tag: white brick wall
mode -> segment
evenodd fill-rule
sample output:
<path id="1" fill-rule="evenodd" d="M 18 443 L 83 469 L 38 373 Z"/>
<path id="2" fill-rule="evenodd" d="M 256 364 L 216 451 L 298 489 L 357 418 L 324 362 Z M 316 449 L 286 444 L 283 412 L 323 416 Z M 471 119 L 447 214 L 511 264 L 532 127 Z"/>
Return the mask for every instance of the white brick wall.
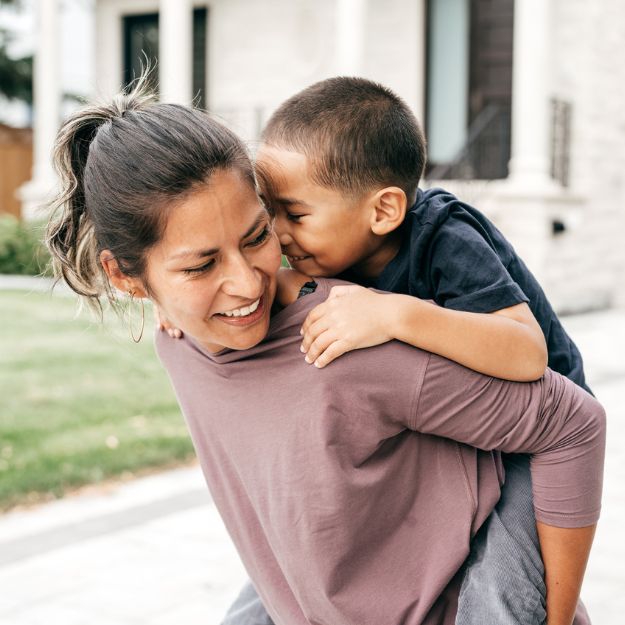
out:
<path id="1" fill-rule="evenodd" d="M 335 15 L 337 0 L 265 0 L 261 2 L 248 0 L 214 0 L 210 2 L 209 35 L 209 97 L 211 109 L 231 120 L 232 125 L 245 138 L 254 139 L 257 115 L 263 120 L 286 98 L 310 84 L 336 74 L 335 53 L 336 24 Z M 424 39 L 419 33 L 421 0 L 390 0 L 383 2 L 370 0 L 368 4 L 365 43 L 364 73 L 367 77 L 384 82 L 398 93 L 420 114 L 424 76 L 421 62 Z"/>
<path id="2" fill-rule="evenodd" d="M 571 190 L 585 199 L 581 210 L 568 212 L 564 206 L 559 217 L 569 226 L 567 231 L 552 240 L 545 275 L 547 289 L 555 305 L 562 310 L 575 310 L 625 303 L 621 293 L 625 284 L 625 186 L 625 70 L 622 60 L 625 55 L 625 4 L 620 0 L 606 0 L 590 3 L 583 0 L 553 0 L 553 94 L 573 103 L 571 170 Z"/>
<path id="3" fill-rule="evenodd" d="M 625 4 L 620 0 L 604 0 L 592 4 L 582 0 L 552 0 L 552 6 L 552 75 L 550 96 L 572 102 L 571 187 L 559 197 L 544 200 L 544 205 L 537 210 L 534 204 L 510 197 L 506 182 L 442 183 L 488 215 L 512 242 L 539 279 L 555 308 L 560 312 L 570 312 L 625 305 L 625 67 L 621 61 L 625 56 Z M 566 232 L 545 238 L 539 233 L 555 219 L 565 222 Z M 529 223 L 537 220 L 545 223 Z"/>

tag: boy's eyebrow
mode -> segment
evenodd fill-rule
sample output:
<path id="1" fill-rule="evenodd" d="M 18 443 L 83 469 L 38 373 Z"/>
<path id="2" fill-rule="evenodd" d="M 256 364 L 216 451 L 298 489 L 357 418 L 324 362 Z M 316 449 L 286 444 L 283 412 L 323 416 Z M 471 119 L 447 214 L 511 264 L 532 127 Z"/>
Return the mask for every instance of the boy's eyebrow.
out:
<path id="1" fill-rule="evenodd" d="M 215 254 L 219 252 L 219 248 L 210 248 L 212 249 L 200 250 L 183 250 L 169 257 L 169 260 L 174 260 L 185 257 L 204 258 Z M 267 216 L 265 209 L 261 208 L 250 228 L 249 228 L 240 239 L 243 240 L 249 237 L 257 228 Z"/>
<path id="2" fill-rule="evenodd" d="M 312 208 L 312 206 L 306 202 L 302 200 L 296 198 L 282 197 L 275 197 L 274 200 L 279 203 L 287 205 L 294 205 L 294 204 L 303 206 L 307 208 Z"/>

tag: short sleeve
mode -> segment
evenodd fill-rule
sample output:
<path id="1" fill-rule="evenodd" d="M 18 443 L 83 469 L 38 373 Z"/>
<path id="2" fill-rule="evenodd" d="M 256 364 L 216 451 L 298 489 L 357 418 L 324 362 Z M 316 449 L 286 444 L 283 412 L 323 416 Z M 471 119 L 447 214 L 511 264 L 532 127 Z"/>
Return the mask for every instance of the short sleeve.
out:
<path id="1" fill-rule="evenodd" d="M 528 301 L 527 297 L 518 284 L 513 280 L 497 252 L 488 234 L 476 220 L 470 215 L 449 216 L 434 235 L 429 253 L 430 279 L 434 300 L 440 305 L 451 309 L 482 313 L 488 313 Z"/>

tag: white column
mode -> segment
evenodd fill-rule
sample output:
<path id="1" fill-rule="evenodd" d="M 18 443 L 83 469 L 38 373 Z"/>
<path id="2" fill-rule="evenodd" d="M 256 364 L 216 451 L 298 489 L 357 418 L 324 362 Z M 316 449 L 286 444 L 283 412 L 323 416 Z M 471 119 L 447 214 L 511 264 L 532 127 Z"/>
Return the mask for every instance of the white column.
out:
<path id="1" fill-rule="evenodd" d="M 364 70 L 366 16 L 366 0 L 337 0 L 336 9 L 336 25 L 335 48 L 336 57 L 335 68 L 337 75 L 348 75 L 353 76 L 362 75 Z"/>
<path id="2" fill-rule="evenodd" d="M 124 78 L 123 73 L 123 31 L 122 27 L 124 12 L 124 4 L 108 2 L 100 0 L 95 2 L 95 67 L 96 93 L 105 100 L 111 98 L 121 90 Z"/>
<path id="3" fill-rule="evenodd" d="M 39 210 L 49 198 L 55 188 L 56 180 L 52 167 L 51 154 L 53 145 L 59 125 L 60 119 L 61 89 L 60 91 L 59 16 L 60 7 L 58 0 L 39 0 L 36 4 L 36 13 L 37 45 L 34 56 L 33 79 L 33 162 L 32 179 L 20 188 L 18 194 L 22 202 L 22 217 L 27 220 L 42 216 Z"/>
<path id="4" fill-rule="evenodd" d="M 413 53 L 416 59 L 416 72 L 414 72 L 413 80 L 415 81 L 414 98 L 414 103 L 413 107 L 421 127 L 425 132 L 425 108 L 427 65 L 427 56 L 426 41 L 427 25 L 426 0 L 417 0 L 414 4 L 415 17 L 414 22 L 415 26 L 413 40 L 416 48 Z"/>
<path id="5" fill-rule="evenodd" d="M 192 2 L 188 0 L 160 0 L 159 11 L 159 74 L 160 96 L 161 101 L 185 104 L 190 104 L 192 100 Z"/>
<path id="6" fill-rule="evenodd" d="M 514 11 L 513 81 L 512 94 L 512 139 L 509 177 L 493 201 L 503 207 L 498 225 L 510 240 L 543 287 L 549 292 L 548 272 L 549 256 L 552 244 L 551 223 L 552 216 L 561 214 L 561 188 L 551 179 L 549 158 L 550 150 L 550 94 L 551 57 L 550 34 L 551 0 L 515 0 Z"/>
<path id="7" fill-rule="evenodd" d="M 542 186 L 552 187 L 549 171 L 549 139 L 550 133 L 549 84 L 551 64 L 550 45 L 550 0 L 516 0 L 514 18 L 513 79 L 512 96 L 512 139 L 510 169 L 510 178 L 520 186 L 532 186 L 536 191 Z"/>

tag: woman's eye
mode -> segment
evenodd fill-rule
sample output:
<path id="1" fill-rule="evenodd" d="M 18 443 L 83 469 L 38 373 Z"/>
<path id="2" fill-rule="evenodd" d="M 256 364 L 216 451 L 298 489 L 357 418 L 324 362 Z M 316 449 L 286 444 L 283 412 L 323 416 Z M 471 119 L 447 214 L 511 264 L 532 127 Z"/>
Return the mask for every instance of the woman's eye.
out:
<path id="1" fill-rule="evenodd" d="M 265 226 L 258 236 L 254 239 L 248 243 L 248 246 L 257 246 L 263 243 L 268 237 L 271 231 L 270 226 Z"/>
<path id="2" fill-rule="evenodd" d="M 294 222 L 298 222 L 299 220 L 303 215 L 299 214 L 287 213 L 287 219 L 290 221 Z"/>
<path id="3" fill-rule="evenodd" d="M 216 260 L 212 259 L 199 267 L 184 269 L 183 272 L 188 275 L 191 275 L 203 273 L 211 269 Z"/>

